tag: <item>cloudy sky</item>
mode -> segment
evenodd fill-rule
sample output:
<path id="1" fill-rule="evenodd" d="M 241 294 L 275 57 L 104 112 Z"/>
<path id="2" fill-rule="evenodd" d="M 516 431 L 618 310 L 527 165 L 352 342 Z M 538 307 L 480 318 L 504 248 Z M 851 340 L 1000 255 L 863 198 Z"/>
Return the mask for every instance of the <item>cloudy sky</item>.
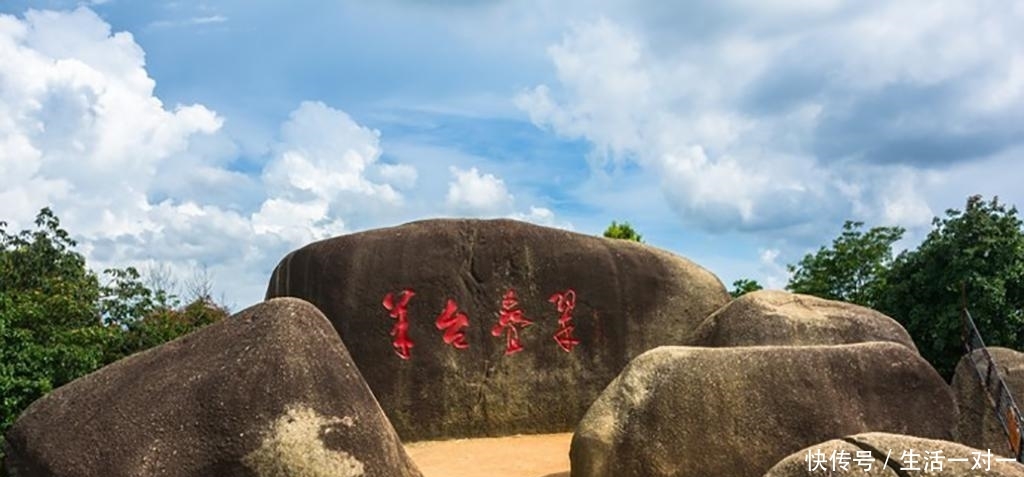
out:
<path id="1" fill-rule="evenodd" d="M 0 217 L 15 231 L 29 226 L 40 207 L 52 206 L 96 269 L 112 266 L 167 267 L 183 279 L 198 267 L 207 267 L 217 288 L 236 309 L 261 300 L 269 272 L 286 252 L 316 239 L 428 217 L 510 217 L 597 235 L 613 220 L 628 220 L 654 245 L 688 256 L 716 273 L 726 284 L 746 276 L 778 288 L 786 282 L 785 265 L 832 239 L 847 219 L 908 228 L 907 246 L 926 234 L 931 219 L 976 193 L 1024 204 L 1024 1 L 727 0 L 679 2 L 656 0 L 420 0 L 252 2 L 248 1 L 4 0 L 0 2 Z"/>

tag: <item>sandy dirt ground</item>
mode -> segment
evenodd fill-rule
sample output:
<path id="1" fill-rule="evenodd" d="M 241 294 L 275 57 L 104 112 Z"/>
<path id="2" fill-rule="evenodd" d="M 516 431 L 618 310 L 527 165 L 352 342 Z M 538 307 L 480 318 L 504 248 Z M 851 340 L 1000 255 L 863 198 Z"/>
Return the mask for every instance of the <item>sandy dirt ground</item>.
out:
<path id="1" fill-rule="evenodd" d="M 406 444 L 406 449 L 425 477 L 569 477 L 569 450 L 572 433 L 563 434 L 521 435 L 497 438 L 462 439 L 445 441 L 429 441 Z"/>

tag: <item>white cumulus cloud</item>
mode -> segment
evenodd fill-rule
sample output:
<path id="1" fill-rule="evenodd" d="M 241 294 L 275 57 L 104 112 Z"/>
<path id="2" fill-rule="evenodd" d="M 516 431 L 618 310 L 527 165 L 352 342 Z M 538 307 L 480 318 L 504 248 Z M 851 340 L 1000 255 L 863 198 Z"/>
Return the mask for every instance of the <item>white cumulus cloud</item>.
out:
<path id="1" fill-rule="evenodd" d="M 494 215 L 505 214 L 511 211 L 514 199 L 507 189 L 503 180 L 490 173 L 480 173 L 475 167 L 465 170 L 452 166 L 450 171 L 454 178 L 449 184 L 446 200 L 449 207 L 456 211 L 470 215 Z"/>
<path id="2" fill-rule="evenodd" d="M 390 184 L 375 182 L 369 178 L 371 170 L 383 175 L 397 167 L 407 176 L 416 172 L 411 166 L 397 165 L 384 165 L 384 171 L 378 161 L 381 154 L 379 132 L 359 125 L 346 113 L 319 102 L 303 102 L 282 126 L 282 141 L 275 156 L 266 166 L 263 172 L 263 180 L 270 196 L 296 203 L 302 203 L 314 199 L 328 206 L 334 213 L 354 213 L 374 204 L 396 207 L 402 205 L 402 196 Z"/>
<path id="3" fill-rule="evenodd" d="M 851 218 L 925 228 L 936 212 L 963 199 L 950 195 L 937 202 L 932 189 L 959 164 L 996 157 L 1018 146 L 1024 130 L 1024 80 L 1020 28 L 1024 10 L 999 2 L 815 2 L 772 2 L 770 8 L 746 1 L 700 2 L 626 12 L 622 2 L 604 2 L 604 11 L 622 14 L 574 24 L 547 52 L 558 80 L 523 91 L 515 100 L 535 124 L 566 137 L 584 139 L 592 145 L 592 168 L 633 165 L 659 183 L 664 197 L 685 223 L 698 225 L 707 230 L 785 230 L 817 221 L 831 223 Z M 693 24 L 694 17 L 707 19 L 706 24 Z"/>
<path id="4" fill-rule="evenodd" d="M 0 15 L 0 102 L 0 144 L 6 146 L 0 157 L 0 169 L 6 173 L 0 199 L 11 199 L 13 219 L 26 220 L 33 212 L 29 204 L 46 203 L 75 196 L 89 196 L 89 206 L 125 213 L 145 200 L 145 192 L 153 182 L 159 165 L 186 151 L 192 136 L 216 133 L 224 120 L 202 105 L 180 105 L 168 109 L 152 95 L 155 82 L 145 73 L 143 52 L 128 33 L 111 34 L 109 26 L 86 8 L 67 13 L 29 11 L 23 20 Z M 101 229 L 86 221 L 83 232 L 98 234 L 118 234 L 121 230 Z"/>
<path id="5" fill-rule="evenodd" d="M 528 212 L 518 212 L 511 215 L 510 218 L 517 220 L 528 222 L 543 226 L 559 228 L 567 230 L 574 230 L 575 228 L 571 222 L 564 222 L 556 219 L 556 215 L 553 211 L 546 207 L 530 206 Z"/>
<path id="6" fill-rule="evenodd" d="M 345 113 L 318 102 L 303 102 L 290 115 L 261 171 L 235 170 L 230 166 L 238 150 L 221 129 L 225 119 L 201 104 L 167 106 L 154 93 L 155 82 L 145 69 L 144 53 L 129 32 L 113 33 L 107 23 L 86 7 L 69 12 L 30 11 L 21 18 L 0 14 L 0 214 L 13 230 L 30 226 L 32 217 L 42 207 L 51 206 L 78 240 L 92 267 L 131 266 L 164 268 L 184 281 L 196 266 L 206 266 L 231 303 L 241 307 L 261 297 L 271 269 L 288 250 L 347 230 L 343 215 L 399 206 L 404 198 L 389 184 L 406 185 L 415 181 L 416 169 L 402 164 L 381 165 L 379 133 L 358 124 Z"/>
<path id="7" fill-rule="evenodd" d="M 415 167 L 405 164 L 382 164 L 380 167 L 380 174 L 386 183 L 390 184 L 399 189 L 406 189 L 415 186 L 418 178 L 418 173 Z"/>

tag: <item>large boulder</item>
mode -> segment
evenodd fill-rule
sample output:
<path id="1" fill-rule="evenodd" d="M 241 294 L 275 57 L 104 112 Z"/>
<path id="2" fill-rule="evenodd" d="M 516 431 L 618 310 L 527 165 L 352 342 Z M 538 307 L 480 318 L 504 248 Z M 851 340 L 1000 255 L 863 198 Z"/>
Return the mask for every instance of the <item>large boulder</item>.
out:
<path id="1" fill-rule="evenodd" d="M 944 477 L 1024 477 L 1024 466 L 1015 462 L 999 461 L 1000 457 L 989 453 L 987 449 L 982 450 L 947 441 L 884 433 L 864 433 L 809 446 L 787 457 L 769 470 L 763 477 L 817 477 L 831 475 L 853 475 L 869 477 L 910 477 L 917 476 Z"/>
<path id="2" fill-rule="evenodd" d="M 684 347 L 662 347 L 636 357 L 599 397 L 579 424 L 570 446 L 572 477 L 759 476 L 784 457 L 808 445 L 851 434 L 876 431 L 949 439 L 956 419 L 952 392 L 935 370 L 916 353 L 905 346 L 885 341 L 858 344 L 826 346 L 703 348 Z"/>
<path id="3" fill-rule="evenodd" d="M 760 290 L 746 294 L 729 303 L 707 318 L 689 339 L 689 345 L 713 347 L 775 345 L 819 345 L 842 344 L 876 341 L 889 341 L 903 345 L 916 352 L 917 349 L 907 331 L 895 320 L 877 311 L 858 305 L 781 291 Z"/>
<path id="4" fill-rule="evenodd" d="M 275 269 L 266 296 L 294 296 L 313 302 L 332 321 L 390 420 L 405 440 L 568 431 L 572 429 L 598 394 L 634 356 L 659 345 L 680 344 L 709 314 L 730 300 L 724 285 L 712 274 L 689 260 L 643 244 L 591 236 L 509 220 L 430 220 L 338 237 L 314 243 L 288 254 Z"/>
<path id="5" fill-rule="evenodd" d="M 13 425 L 6 437 L 7 469 L 12 477 L 129 477 L 144 476 L 187 477 L 290 477 L 420 476 L 328 320 L 311 305 L 296 299 L 277 299 L 249 308 L 236 315 L 167 344 L 128 357 L 61 387 L 32 404 Z"/>
<path id="6" fill-rule="evenodd" d="M 982 380 L 988 372 L 988 361 L 984 359 L 981 350 L 977 350 L 963 357 L 957 365 L 952 382 L 955 397 L 959 410 L 959 417 L 955 440 L 969 446 L 982 449 L 989 449 L 1003 456 L 1014 455 L 1006 432 L 996 417 L 993 401 L 996 389 L 995 380 L 991 378 L 988 385 L 993 391 L 991 398 Z M 987 348 L 996 366 L 994 370 L 1006 385 L 1018 407 L 1024 406 L 1024 353 L 1010 349 L 998 347 Z M 1018 435 L 1024 429 L 1018 429 Z"/>

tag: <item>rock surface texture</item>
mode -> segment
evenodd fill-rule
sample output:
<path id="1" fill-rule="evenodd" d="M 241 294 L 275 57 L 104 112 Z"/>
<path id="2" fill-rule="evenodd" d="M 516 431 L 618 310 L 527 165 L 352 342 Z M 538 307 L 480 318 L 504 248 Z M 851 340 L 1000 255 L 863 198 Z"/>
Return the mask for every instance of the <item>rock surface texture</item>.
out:
<path id="1" fill-rule="evenodd" d="M 7 466 L 11 477 L 118 477 L 157 476 L 180 477 L 359 477 L 420 476 L 328 320 L 311 305 L 295 298 L 270 300 L 184 337 L 114 363 L 58 389 L 29 406 L 7 434 Z"/>
<path id="2" fill-rule="evenodd" d="M 275 269 L 266 296 L 294 296 L 313 302 L 331 320 L 390 420 L 404 440 L 571 431 L 593 400 L 632 358 L 659 345 L 680 344 L 709 314 L 730 300 L 724 286 L 714 275 L 689 260 L 643 244 L 591 236 L 509 220 L 430 220 L 338 237 L 311 244 L 287 255 Z"/>
<path id="3" fill-rule="evenodd" d="M 985 451 L 946 441 L 883 433 L 864 433 L 809 446 L 785 458 L 766 473 L 763 477 L 802 477 L 823 476 L 908 477 L 924 476 L 937 477 L 1024 477 L 1024 465 L 1011 462 L 999 462 L 997 456 L 991 456 Z"/>
<path id="4" fill-rule="evenodd" d="M 955 440 L 971 447 L 982 449 L 989 449 L 1003 456 L 1014 455 L 1006 432 L 996 417 L 995 408 L 978 373 L 983 377 L 987 374 L 987 361 L 983 359 L 979 349 L 969 355 L 965 355 L 958 364 L 952 382 L 955 397 L 959 410 L 958 423 Z M 996 364 L 996 370 L 1002 378 L 1019 408 L 1024 408 L 1024 353 L 1001 347 L 986 348 Z M 994 381 L 990 381 L 989 385 L 994 391 L 995 387 Z M 1019 429 L 1018 434 L 1024 431 Z"/>
<path id="5" fill-rule="evenodd" d="M 905 346 L 884 341 L 859 344 L 826 346 L 709 348 L 661 347 L 635 358 L 600 396 L 579 423 L 570 451 L 572 477 L 759 476 L 790 453 L 812 444 L 847 435 L 875 430 L 949 440 L 955 423 L 955 407 L 949 387 L 929 364 Z"/>
<path id="6" fill-rule="evenodd" d="M 762 290 L 748 293 L 729 303 L 707 318 L 696 331 L 688 344 L 692 346 L 724 347 L 731 346 L 788 345 L 819 345 L 846 344 L 875 341 L 887 341 L 901 344 L 916 352 L 917 348 L 904 328 L 893 319 L 877 311 L 850 303 L 828 300 L 812 296 L 779 291 Z"/>

